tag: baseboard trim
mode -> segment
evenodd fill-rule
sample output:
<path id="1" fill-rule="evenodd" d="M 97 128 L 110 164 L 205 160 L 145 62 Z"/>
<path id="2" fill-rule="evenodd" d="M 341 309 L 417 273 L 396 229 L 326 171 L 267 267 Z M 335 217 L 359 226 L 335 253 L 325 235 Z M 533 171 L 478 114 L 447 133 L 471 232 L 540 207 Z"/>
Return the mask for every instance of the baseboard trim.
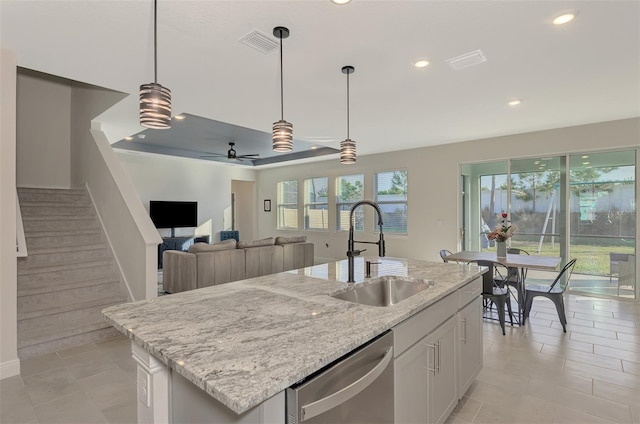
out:
<path id="1" fill-rule="evenodd" d="M 5 363 L 0 363 L 0 380 L 20 374 L 20 360 L 16 358 L 16 360 L 4 362 Z"/>

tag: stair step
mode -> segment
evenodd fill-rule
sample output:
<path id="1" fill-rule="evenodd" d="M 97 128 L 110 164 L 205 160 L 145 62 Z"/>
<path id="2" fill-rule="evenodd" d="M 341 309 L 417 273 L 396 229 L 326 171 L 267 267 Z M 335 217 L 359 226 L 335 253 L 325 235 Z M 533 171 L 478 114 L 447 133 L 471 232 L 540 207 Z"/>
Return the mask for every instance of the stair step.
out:
<path id="1" fill-rule="evenodd" d="M 77 217 L 71 219 L 43 220 L 23 219 L 25 234 L 28 234 L 32 232 L 55 231 L 61 232 L 63 231 L 72 230 L 87 229 L 87 230 L 99 228 L 99 224 L 95 217 L 85 217 L 81 218 Z"/>
<path id="2" fill-rule="evenodd" d="M 66 251 L 58 253 L 51 253 L 41 254 L 29 252 L 29 255 L 18 262 L 18 273 L 27 270 L 32 270 L 55 267 L 77 263 L 88 262 L 105 259 L 110 257 L 108 251 L 104 245 L 97 248 L 90 248 L 82 250 Z"/>
<path id="3" fill-rule="evenodd" d="M 82 245 L 100 242 L 105 242 L 101 232 L 98 228 L 94 230 L 78 230 L 59 232 L 42 232 L 30 233 L 25 236 L 28 250 L 44 248 L 49 247 L 56 247 Z"/>
<path id="4" fill-rule="evenodd" d="M 110 306 L 127 302 L 123 299 L 111 298 L 99 303 L 95 303 L 78 304 L 79 308 L 71 311 L 66 311 L 44 316 L 39 316 L 27 319 L 18 319 L 17 325 L 19 346 L 29 346 L 36 339 L 36 343 L 53 340 L 57 338 L 69 336 L 71 330 L 88 325 L 101 324 L 99 325 L 108 326 L 102 315 L 102 310 Z M 26 339 L 21 344 L 20 339 Z"/>
<path id="5" fill-rule="evenodd" d="M 86 190 L 82 189 L 18 189 L 18 195 L 20 203 L 46 202 L 49 203 L 63 203 L 77 205 L 90 205 L 91 201 Z"/>
<path id="6" fill-rule="evenodd" d="M 59 291 L 70 290 L 78 288 L 94 286 L 110 283 L 120 283 L 114 274 L 112 267 L 107 267 L 102 277 L 99 275 L 88 279 L 84 274 L 75 276 L 75 279 L 64 278 L 37 280 L 27 282 L 23 281 L 18 281 L 17 293 L 18 297 L 25 296 L 48 293 Z"/>
<path id="7" fill-rule="evenodd" d="M 36 344 L 18 349 L 18 358 L 22 360 L 51 353 L 105 340 L 122 335 L 119 331 L 112 327 L 109 327 L 78 334 L 48 342 Z"/>
<path id="8" fill-rule="evenodd" d="M 58 206 L 51 204 L 21 203 L 20 206 L 21 213 L 23 217 L 40 216 L 59 216 L 63 215 L 84 216 L 94 216 L 94 210 L 92 206 L 67 206 L 62 204 Z"/>
<path id="9" fill-rule="evenodd" d="M 103 249 L 107 249 L 107 244 L 99 240 L 97 243 L 95 239 L 87 243 L 82 243 L 71 245 L 50 246 L 36 247 L 31 246 L 29 250 L 29 255 L 38 255 L 53 254 L 83 251 Z"/>
<path id="10" fill-rule="evenodd" d="M 110 283 L 94 286 L 84 287 L 67 290 L 21 297 L 17 298 L 18 306 L 17 316 L 18 322 L 31 320 L 35 318 L 44 317 L 55 318 L 55 316 L 79 310 L 84 310 L 108 303 L 122 303 L 128 299 L 121 293 L 119 282 L 110 282 Z"/>
<path id="11" fill-rule="evenodd" d="M 113 258 L 108 258 L 82 262 L 80 263 L 68 263 L 53 265 L 48 267 L 24 268 L 20 266 L 24 258 L 18 258 L 18 277 L 23 276 L 37 274 L 41 274 L 54 273 L 77 270 L 84 270 L 102 266 L 114 266 Z"/>

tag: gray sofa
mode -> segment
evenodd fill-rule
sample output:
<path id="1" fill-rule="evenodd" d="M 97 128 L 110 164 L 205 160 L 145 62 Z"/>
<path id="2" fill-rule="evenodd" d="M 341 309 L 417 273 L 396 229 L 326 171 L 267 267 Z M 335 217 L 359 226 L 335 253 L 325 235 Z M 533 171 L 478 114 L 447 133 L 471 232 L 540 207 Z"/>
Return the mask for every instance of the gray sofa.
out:
<path id="1" fill-rule="evenodd" d="M 306 241 L 306 236 L 300 237 L 274 237 L 252 241 L 241 241 L 237 242 L 233 239 L 226 240 L 215 244 L 197 243 L 191 246 L 188 252 L 169 250 L 163 251 L 163 287 L 165 292 L 174 293 L 255 277 L 314 265 L 314 245 Z"/>

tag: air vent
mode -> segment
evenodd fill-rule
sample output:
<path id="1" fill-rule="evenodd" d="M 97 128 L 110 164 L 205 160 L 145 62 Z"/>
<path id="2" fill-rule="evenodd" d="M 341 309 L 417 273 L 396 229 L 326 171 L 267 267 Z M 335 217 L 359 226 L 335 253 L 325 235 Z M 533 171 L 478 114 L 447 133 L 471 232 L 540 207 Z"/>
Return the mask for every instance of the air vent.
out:
<path id="1" fill-rule="evenodd" d="M 256 29 L 246 35 L 239 40 L 240 42 L 261 52 L 267 54 L 278 48 L 279 44 L 274 38 Z"/>
<path id="2" fill-rule="evenodd" d="M 473 66 L 488 61 L 480 50 L 475 50 L 477 51 L 470 52 L 457 57 L 446 60 L 450 67 L 455 70 L 459 70 Z"/>

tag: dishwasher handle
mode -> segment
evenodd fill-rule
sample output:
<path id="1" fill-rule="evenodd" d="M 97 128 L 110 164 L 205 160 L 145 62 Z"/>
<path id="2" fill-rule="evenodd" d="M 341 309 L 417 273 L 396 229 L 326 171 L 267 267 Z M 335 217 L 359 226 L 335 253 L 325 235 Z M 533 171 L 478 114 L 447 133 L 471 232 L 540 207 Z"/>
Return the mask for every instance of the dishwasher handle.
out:
<path id="1" fill-rule="evenodd" d="M 365 375 L 347 386 L 323 398 L 308 404 L 301 407 L 302 413 L 301 421 L 305 421 L 325 412 L 347 401 L 358 394 L 378 378 L 387 367 L 393 358 L 393 348 L 389 347 L 384 356 L 374 368 Z"/>

